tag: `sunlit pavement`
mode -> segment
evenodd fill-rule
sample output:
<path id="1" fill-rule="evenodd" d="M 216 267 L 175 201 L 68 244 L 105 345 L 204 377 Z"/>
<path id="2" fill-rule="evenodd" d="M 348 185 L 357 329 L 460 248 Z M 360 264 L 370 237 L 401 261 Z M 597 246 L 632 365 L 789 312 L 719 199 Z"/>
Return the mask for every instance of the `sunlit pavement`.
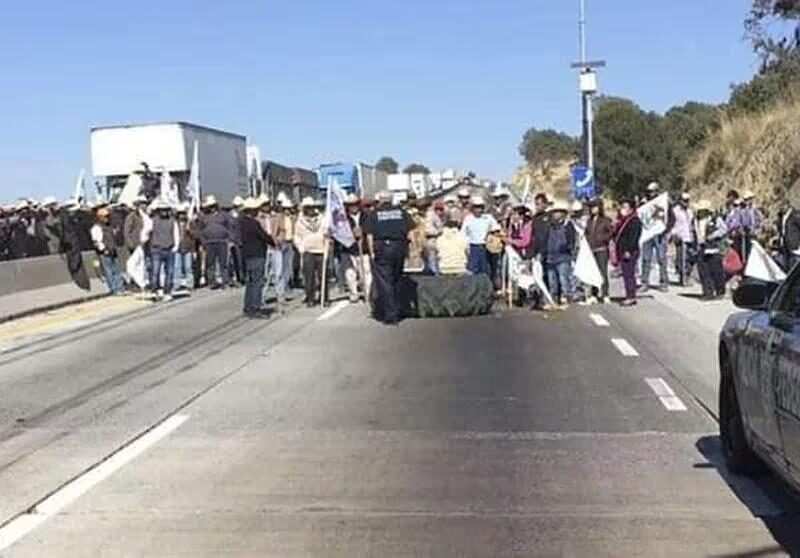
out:
<path id="1" fill-rule="evenodd" d="M 715 337 L 712 330 L 690 321 L 656 297 L 630 309 L 596 305 L 548 315 L 501 308 L 494 316 L 461 320 L 409 320 L 388 329 L 368 320 L 364 306 L 340 304 L 328 309 L 301 309 L 265 322 L 240 318 L 241 291 L 230 291 L 175 304 L 155 306 L 24 343 L 0 357 L 0 530 L 1 556 L 716 556 L 781 555 L 780 545 L 796 550 L 797 506 L 777 479 L 754 481 L 730 476 L 721 463 L 715 419 Z"/>

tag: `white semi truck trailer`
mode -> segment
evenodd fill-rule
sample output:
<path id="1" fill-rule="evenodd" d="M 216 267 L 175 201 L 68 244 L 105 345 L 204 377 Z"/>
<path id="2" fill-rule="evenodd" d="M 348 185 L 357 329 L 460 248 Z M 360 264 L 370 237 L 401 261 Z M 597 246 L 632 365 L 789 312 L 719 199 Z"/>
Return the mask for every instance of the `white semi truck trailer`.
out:
<path id="1" fill-rule="evenodd" d="M 214 195 L 222 205 L 228 205 L 236 195 L 247 196 L 250 192 L 247 169 L 245 136 L 185 122 L 166 122 L 161 123 L 100 126 L 91 128 L 91 154 L 93 175 L 98 179 L 105 179 L 106 196 L 114 201 L 125 185 L 130 174 L 144 171 L 143 162 L 157 178 L 165 169 L 177 185 L 182 199 L 187 195 L 186 189 L 193 161 L 195 144 L 198 148 L 199 178 L 201 196 Z"/>

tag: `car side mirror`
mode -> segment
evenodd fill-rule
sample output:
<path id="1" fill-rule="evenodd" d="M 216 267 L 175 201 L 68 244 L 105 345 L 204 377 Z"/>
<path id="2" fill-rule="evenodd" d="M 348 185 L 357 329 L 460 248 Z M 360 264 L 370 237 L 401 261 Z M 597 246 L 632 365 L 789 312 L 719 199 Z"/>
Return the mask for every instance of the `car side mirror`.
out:
<path id="1" fill-rule="evenodd" d="M 733 303 L 739 308 L 750 310 L 765 310 L 772 295 L 778 286 L 777 284 L 760 282 L 747 282 L 742 284 L 733 292 Z"/>

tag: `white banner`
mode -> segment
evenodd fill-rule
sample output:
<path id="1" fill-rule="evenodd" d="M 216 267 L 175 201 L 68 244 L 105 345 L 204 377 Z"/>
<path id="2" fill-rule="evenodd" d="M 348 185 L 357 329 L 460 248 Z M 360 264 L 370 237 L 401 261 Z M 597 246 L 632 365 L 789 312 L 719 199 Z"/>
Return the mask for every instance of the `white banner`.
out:
<path id="1" fill-rule="evenodd" d="M 189 200 L 190 204 L 189 218 L 191 219 L 199 212 L 201 203 L 200 196 L 201 188 L 200 190 L 199 157 L 199 143 L 195 140 L 193 148 L 193 157 L 189 180 L 186 187 L 187 189 L 186 196 Z"/>
<path id="2" fill-rule="evenodd" d="M 555 303 L 545 284 L 543 268 L 541 264 L 537 259 L 533 259 L 530 263 L 524 261 L 519 255 L 514 248 L 510 246 L 506 246 L 505 250 L 508 273 L 508 281 L 511 286 L 524 290 L 528 290 L 534 287 L 538 289 L 542 294 L 547 304 L 554 305 Z"/>
<path id="3" fill-rule="evenodd" d="M 574 271 L 574 275 L 581 283 L 595 287 L 599 289 L 603 286 L 603 277 L 590 246 L 584 235 L 580 233 L 579 240 L 579 249 Z"/>
<path id="4" fill-rule="evenodd" d="M 139 245 L 129 257 L 126 264 L 126 270 L 129 277 L 138 287 L 143 289 L 147 286 L 146 269 L 144 253 L 143 248 Z"/>
<path id="5" fill-rule="evenodd" d="M 141 176 L 135 173 L 129 174 L 129 176 L 125 186 L 119 196 L 118 203 L 123 204 L 128 206 L 132 206 L 134 201 L 139 195 L 141 191 L 142 183 Z"/>
<path id="6" fill-rule="evenodd" d="M 655 198 L 642 205 L 638 210 L 638 215 L 642 225 L 642 233 L 640 239 L 641 246 L 648 241 L 666 232 L 667 222 L 669 207 L 669 198 L 668 193 L 664 192 Z"/>
<path id="7" fill-rule="evenodd" d="M 343 191 L 336 180 L 331 183 L 329 182 L 327 190 L 327 200 L 325 214 L 323 222 L 323 227 L 330 236 L 338 241 L 339 243 L 348 248 L 355 243 L 355 237 L 350 225 L 344 204 L 345 196 Z"/>
<path id="8" fill-rule="evenodd" d="M 753 240 L 751 245 L 751 249 L 745 269 L 745 276 L 763 281 L 777 283 L 784 281 L 786 278 L 786 274 L 774 260 L 758 242 Z"/>

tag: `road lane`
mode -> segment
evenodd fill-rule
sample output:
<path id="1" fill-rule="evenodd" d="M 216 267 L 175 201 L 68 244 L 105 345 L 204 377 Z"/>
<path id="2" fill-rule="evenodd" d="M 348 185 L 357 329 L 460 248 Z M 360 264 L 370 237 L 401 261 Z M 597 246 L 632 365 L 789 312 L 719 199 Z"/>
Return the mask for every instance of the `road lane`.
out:
<path id="1" fill-rule="evenodd" d="M 108 479 L 14 547 L 10 556 L 156 555 L 168 548 L 171 555 L 382 556 L 528 556 L 532 555 L 691 556 L 774 550 L 782 537 L 771 516 L 760 520 L 728 486 L 713 465 L 715 423 L 681 386 L 671 386 L 688 408 L 680 414 L 664 408 L 645 380 L 668 376 L 668 371 L 646 353 L 624 358 L 609 341 L 620 330 L 595 326 L 582 309 L 549 316 L 516 311 L 479 319 L 410 321 L 391 329 L 366 320 L 362 307 L 349 307 L 289 334 L 183 410 L 192 417 L 170 437 Z"/>

